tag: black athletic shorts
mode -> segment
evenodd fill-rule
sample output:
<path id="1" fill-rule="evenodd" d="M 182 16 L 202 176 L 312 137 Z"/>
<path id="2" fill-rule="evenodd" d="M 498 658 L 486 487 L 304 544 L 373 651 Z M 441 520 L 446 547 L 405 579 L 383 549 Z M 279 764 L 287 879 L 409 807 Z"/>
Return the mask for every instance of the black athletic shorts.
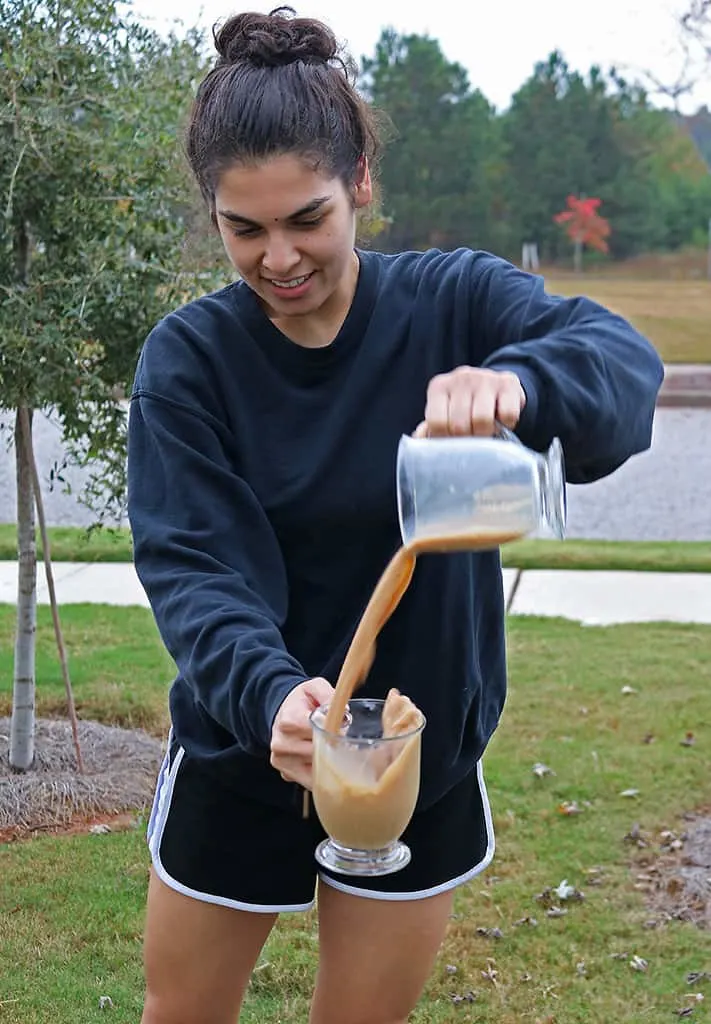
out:
<path id="1" fill-rule="evenodd" d="M 307 911 L 313 905 L 317 878 L 341 891 L 373 899 L 405 900 L 426 898 L 464 884 L 489 865 L 494 853 L 494 834 L 481 764 L 435 804 L 415 814 L 402 837 L 412 852 L 411 862 L 399 872 L 374 878 L 361 878 L 332 873 L 318 866 L 313 853 L 325 834 L 312 807 L 309 817 L 247 797 L 227 786 L 172 741 L 161 768 L 148 828 L 148 843 L 155 872 L 167 886 L 192 898 L 232 908 L 257 912 Z"/>

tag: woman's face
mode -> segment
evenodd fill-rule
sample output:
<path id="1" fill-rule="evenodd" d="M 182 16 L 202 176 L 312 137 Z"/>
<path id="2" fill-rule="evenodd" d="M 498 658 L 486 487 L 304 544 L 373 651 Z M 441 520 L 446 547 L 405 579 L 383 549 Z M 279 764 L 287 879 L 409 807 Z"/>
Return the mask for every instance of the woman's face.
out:
<path id="1" fill-rule="evenodd" d="M 268 315 L 278 321 L 329 313 L 337 314 L 341 304 L 350 305 L 357 275 L 357 260 L 354 254 L 356 211 L 371 202 L 372 189 L 366 164 L 360 182 L 349 192 L 340 179 L 325 176 L 296 155 L 283 154 L 254 165 L 235 164 L 221 174 L 215 193 L 215 217 L 227 254 L 238 273 L 260 298 Z"/>

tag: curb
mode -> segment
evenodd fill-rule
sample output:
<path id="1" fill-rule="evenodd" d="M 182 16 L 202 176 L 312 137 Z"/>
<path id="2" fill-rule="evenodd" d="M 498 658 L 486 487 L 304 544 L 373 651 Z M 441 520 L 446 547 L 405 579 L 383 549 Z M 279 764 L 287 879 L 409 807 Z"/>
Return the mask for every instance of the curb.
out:
<path id="1" fill-rule="evenodd" d="M 658 408 L 692 408 L 711 409 L 711 392 L 707 393 L 695 391 L 691 392 L 679 391 L 667 393 L 661 392 L 659 396 L 656 404 Z"/>
<path id="2" fill-rule="evenodd" d="M 711 408 L 711 366 L 707 365 L 671 364 L 665 364 L 665 377 L 659 393 L 657 402 L 657 406 L 681 408 L 685 407 L 696 408 Z"/>

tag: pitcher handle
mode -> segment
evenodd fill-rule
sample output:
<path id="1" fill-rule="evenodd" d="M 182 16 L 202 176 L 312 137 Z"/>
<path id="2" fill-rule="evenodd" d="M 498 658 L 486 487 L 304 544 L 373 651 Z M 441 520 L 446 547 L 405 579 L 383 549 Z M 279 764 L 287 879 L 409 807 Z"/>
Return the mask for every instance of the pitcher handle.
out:
<path id="1" fill-rule="evenodd" d="M 520 446 L 523 446 L 523 443 L 517 435 L 510 429 L 505 426 L 499 421 L 495 420 L 496 431 L 495 436 L 507 441 L 514 442 Z"/>

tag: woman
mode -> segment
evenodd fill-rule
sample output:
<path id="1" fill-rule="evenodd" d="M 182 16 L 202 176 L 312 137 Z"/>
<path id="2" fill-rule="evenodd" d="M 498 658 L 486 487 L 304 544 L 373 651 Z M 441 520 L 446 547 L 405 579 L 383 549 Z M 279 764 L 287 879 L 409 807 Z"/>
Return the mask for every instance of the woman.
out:
<path id="1" fill-rule="evenodd" d="M 541 281 L 486 253 L 466 250 L 386 255 L 355 249 L 356 215 L 372 201 L 371 167 L 377 140 L 371 113 L 355 92 L 329 28 L 283 9 L 270 15 L 242 14 L 228 21 L 216 37 L 218 60 L 199 88 L 186 140 L 189 160 L 239 281 L 168 315 L 148 338 L 138 365 L 130 415 L 129 502 L 136 566 L 178 674 L 170 693 L 172 735 L 149 826 L 152 866 L 145 937 L 146 997 L 143 1024 L 229 1024 L 236 1020 L 252 968 L 279 913 L 308 909 L 317 885 L 320 957 L 311 1011 L 311 1024 L 404 1023 L 419 997 L 445 932 L 455 888 L 478 873 L 493 856 L 493 837 L 480 760 L 501 714 L 505 692 L 504 612 L 498 552 L 423 556 L 401 605 L 383 631 L 363 695 L 382 696 L 393 685 L 409 696 L 426 714 L 420 801 L 404 838 L 412 850 L 412 863 L 398 874 L 364 881 L 317 871 L 313 853 L 323 834 L 315 814 L 302 818 L 301 787 L 310 787 L 310 712 L 328 699 L 358 619 L 383 568 L 399 543 L 394 492 L 395 449 L 402 433 L 491 434 L 497 419 L 515 429 L 525 444 L 542 451 L 556 434 L 563 441 L 569 481 L 586 482 L 604 476 L 647 446 L 662 368 L 652 348 L 628 323 L 588 300 L 546 296 Z"/>

